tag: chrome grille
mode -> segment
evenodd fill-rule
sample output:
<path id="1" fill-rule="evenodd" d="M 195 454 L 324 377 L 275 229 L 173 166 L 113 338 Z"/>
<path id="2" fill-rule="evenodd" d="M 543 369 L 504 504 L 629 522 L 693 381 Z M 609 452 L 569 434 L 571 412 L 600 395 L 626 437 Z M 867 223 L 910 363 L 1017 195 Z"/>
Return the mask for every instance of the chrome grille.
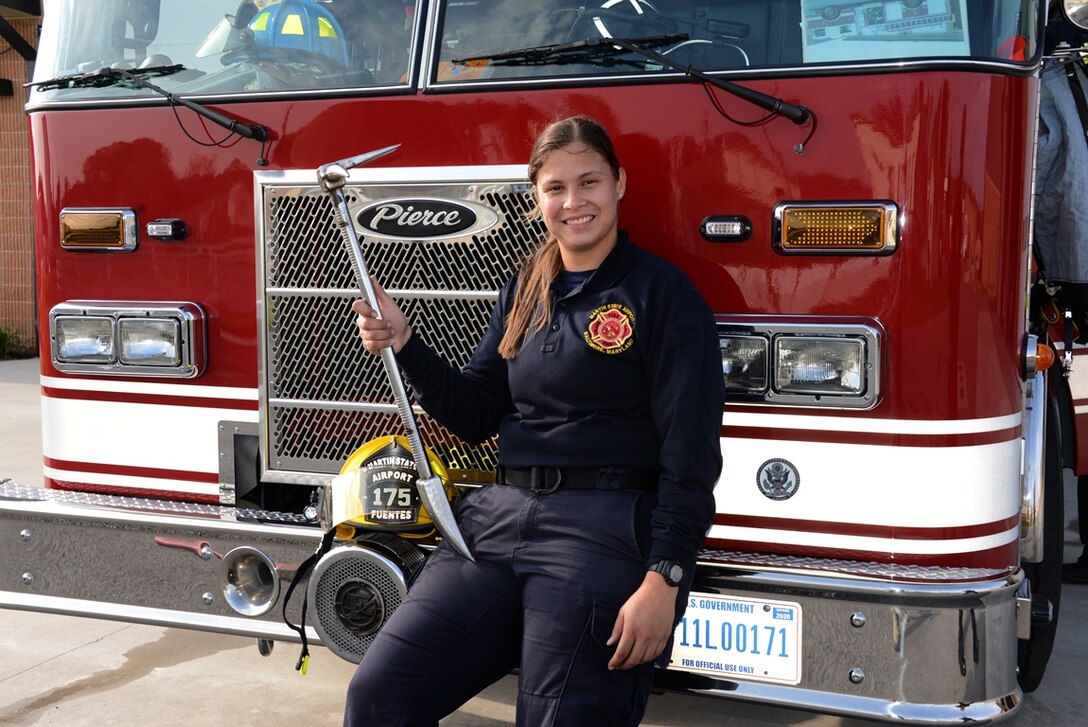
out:
<path id="1" fill-rule="evenodd" d="M 316 172 L 294 178 L 307 181 L 293 184 L 281 173 L 257 173 L 262 343 L 261 417 L 265 478 L 272 481 L 319 483 L 331 475 L 358 446 L 375 437 L 403 432 L 379 358 L 366 354 L 356 336 L 350 302 L 359 296 L 350 264 L 337 230 L 332 200 L 316 186 Z M 393 197 L 420 196 L 463 200 L 492 207 L 499 216 L 499 224 L 482 234 L 442 241 L 361 240 L 368 267 L 406 312 L 417 334 L 457 367 L 465 366 L 487 324 L 498 291 L 539 239 L 544 227 L 538 222 L 525 220 L 533 204 L 527 182 L 516 179 L 424 184 L 350 183 L 346 192 L 351 207 Z M 477 446 L 465 445 L 421 411 L 418 422 L 425 441 L 445 463 L 455 479 L 471 482 L 488 481 L 496 463 L 493 441 Z"/>

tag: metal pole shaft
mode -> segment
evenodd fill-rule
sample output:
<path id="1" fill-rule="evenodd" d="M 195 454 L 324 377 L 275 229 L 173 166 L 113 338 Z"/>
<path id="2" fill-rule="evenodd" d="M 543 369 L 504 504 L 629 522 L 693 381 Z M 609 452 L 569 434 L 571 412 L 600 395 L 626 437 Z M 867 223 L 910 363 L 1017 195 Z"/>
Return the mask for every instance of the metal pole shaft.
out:
<path id="1" fill-rule="evenodd" d="M 437 529 L 456 551 L 470 561 L 475 561 L 460 532 L 446 496 L 442 482 L 432 472 L 415 416 L 396 362 L 395 355 L 391 347 L 381 349 L 380 356 L 420 477 L 417 481 L 417 487 L 422 503 L 429 513 Z M 348 169 L 387 154 L 398 147 L 391 146 L 321 167 L 318 171 L 319 182 L 332 198 L 338 215 L 337 223 L 361 293 L 380 317 L 381 312 L 359 240 L 353 224 L 343 188 L 346 182 Z"/>
<path id="2" fill-rule="evenodd" d="M 412 451 L 415 455 L 417 470 L 422 479 L 429 479 L 432 474 L 414 413 L 396 362 L 395 355 L 391 347 L 387 347 L 380 350 L 380 356 L 386 375 L 391 387 L 396 406 Z M 352 224 L 346 198 L 341 189 L 336 189 L 332 192 L 336 198 L 343 243 L 350 260 L 362 294 L 373 309 L 381 315 L 380 307 L 361 248 L 357 234 Z"/>

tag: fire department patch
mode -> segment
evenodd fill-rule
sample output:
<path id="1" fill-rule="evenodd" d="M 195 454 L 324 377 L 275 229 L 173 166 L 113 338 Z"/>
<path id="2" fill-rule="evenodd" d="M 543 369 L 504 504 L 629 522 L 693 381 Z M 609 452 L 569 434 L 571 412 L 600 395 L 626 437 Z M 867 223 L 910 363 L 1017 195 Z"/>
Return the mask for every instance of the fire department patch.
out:
<path id="1" fill-rule="evenodd" d="M 616 302 L 599 307 L 590 313 L 588 326 L 583 335 L 585 341 L 594 350 L 608 354 L 619 354 L 630 348 L 634 341 L 634 313 L 628 308 Z"/>

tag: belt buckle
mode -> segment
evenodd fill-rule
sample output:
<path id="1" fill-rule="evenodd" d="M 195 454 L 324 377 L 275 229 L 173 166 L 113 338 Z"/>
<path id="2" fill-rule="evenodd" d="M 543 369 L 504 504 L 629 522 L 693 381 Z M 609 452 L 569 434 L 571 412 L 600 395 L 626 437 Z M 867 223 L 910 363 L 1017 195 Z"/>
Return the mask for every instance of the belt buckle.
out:
<path id="1" fill-rule="evenodd" d="M 562 473 L 560 469 L 556 467 L 533 467 L 531 471 L 530 490 L 536 494 L 549 494 L 554 492 L 560 487 L 562 480 Z M 554 471 L 555 476 L 554 483 L 548 484 L 548 475 Z"/>

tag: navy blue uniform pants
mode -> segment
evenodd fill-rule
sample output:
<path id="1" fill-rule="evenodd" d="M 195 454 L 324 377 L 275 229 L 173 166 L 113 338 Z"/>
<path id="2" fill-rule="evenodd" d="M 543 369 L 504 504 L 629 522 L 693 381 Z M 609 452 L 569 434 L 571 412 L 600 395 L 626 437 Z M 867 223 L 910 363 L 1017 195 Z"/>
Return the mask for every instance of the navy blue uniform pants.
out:
<path id="1" fill-rule="evenodd" d="M 562 490 L 546 495 L 511 486 L 491 485 L 467 494 L 457 518 L 477 563 L 471 563 L 443 545 L 431 554 L 407 595 L 362 659 L 349 687 L 344 725 L 354 727 L 432 726 L 489 685 L 518 667 L 517 725 L 528 727 L 634 726 L 641 722 L 652 681 L 652 662 L 623 672 L 606 668 L 614 649 L 606 646 L 620 607 L 645 579 L 650 515 L 655 495 L 630 491 Z"/>

